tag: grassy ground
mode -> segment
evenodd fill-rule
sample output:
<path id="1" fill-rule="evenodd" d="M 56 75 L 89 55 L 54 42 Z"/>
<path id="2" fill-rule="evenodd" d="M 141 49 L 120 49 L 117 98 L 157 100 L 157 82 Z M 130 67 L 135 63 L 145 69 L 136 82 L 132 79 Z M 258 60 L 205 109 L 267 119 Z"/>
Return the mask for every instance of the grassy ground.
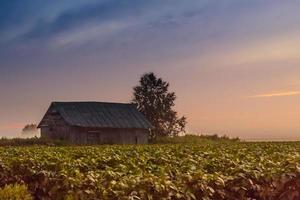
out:
<path id="1" fill-rule="evenodd" d="M 230 138 L 226 136 L 210 135 L 184 135 L 186 136 L 170 137 L 159 137 L 149 143 L 154 144 L 182 144 L 186 143 L 190 144 L 201 143 L 222 142 L 236 142 L 240 141 L 239 138 Z M 69 142 L 59 140 L 55 141 L 47 139 L 37 138 L 39 137 L 35 137 L 31 138 L 16 138 L 10 139 L 4 138 L 0 138 L 0 146 L 30 146 L 34 145 L 51 146 L 72 146 L 72 144 L 68 143 Z"/>
<path id="2" fill-rule="evenodd" d="M 173 137 L 159 137 L 154 140 L 153 143 L 158 144 L 190 144 L 205 143 L 224 142 L 238 142 L 241 140 L 238 138 L 231 138 L 227 136 L 219 136 L 215 134 L 216 135 L 189 135 Z"/>

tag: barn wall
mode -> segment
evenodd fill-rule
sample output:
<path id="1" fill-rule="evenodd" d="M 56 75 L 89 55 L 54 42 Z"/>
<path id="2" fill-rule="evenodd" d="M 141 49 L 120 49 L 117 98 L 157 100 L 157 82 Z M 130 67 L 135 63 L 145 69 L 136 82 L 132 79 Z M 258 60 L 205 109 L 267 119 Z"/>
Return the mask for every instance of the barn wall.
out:
<path id="1" fill-rule="evenodd" d="M 75 127 L 71 128 L 71 133 L 70 135 L 72 143 L 79 144 L 147 144 L 148 142 L 149 132 L 148 130 L 138 129 L 108 129 L 82 128 L 78 128 Z"/>
<path id="2" fill-rule="evenodd" d="M 43 138 L 47 138 L 55 140 L 70 140 L 71 131 L 71 127 L 67 125 L 67 124 L 61 116 L 57 113 L 48 113 L 45 117 L 45 121 L 47 125 L 48 126 L 42 126 L 41 129 L 41 137 Z"/>
<path id="3" fill-rule="evenodd" d="M 48 126 L 41 126 L 41 138 L 47 138 L 55 140 L 65 140 L 68 142 L 75 144 L 148 144 L 149 131 L 144 129 L 128 129 L 106 128 L 89 128 L 73 127 L 68 125 L 61 116 L 57 113 L 48 113 L 45 117 L 45 123 Z"/>

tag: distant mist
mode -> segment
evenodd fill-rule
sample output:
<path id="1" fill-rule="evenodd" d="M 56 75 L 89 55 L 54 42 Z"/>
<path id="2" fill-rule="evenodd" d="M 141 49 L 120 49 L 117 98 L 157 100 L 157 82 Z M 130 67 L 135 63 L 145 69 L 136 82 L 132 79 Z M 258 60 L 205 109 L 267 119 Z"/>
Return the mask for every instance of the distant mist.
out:
<path id="1" fill-rule="evenodd" d="M 40 137 L 40 131 L 38 129 L 36 124 L 27 124 L 22 130 L 21 134 L 20 135 L 21 138 L 25 138 Z"/>

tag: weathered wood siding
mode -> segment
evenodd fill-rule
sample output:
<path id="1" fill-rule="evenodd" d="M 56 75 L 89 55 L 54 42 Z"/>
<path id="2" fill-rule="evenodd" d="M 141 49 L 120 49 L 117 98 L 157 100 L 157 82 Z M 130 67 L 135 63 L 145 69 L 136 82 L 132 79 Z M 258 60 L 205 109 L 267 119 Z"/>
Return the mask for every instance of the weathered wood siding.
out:
<path id="1" fill-rule="evenodd" d="M 100 128 L 102 129 L 88 128 L 79 128 L 73 127 L 72 130 L 73 130 L 71 135 L 72 139 L 71 139 L 73 143 L 80 144 L 147 144 L 148 142 L 149 132 L 148 130 L 140 129 L 108 129 Z"/>
<path id="2" fill-rule="evenodd" d="M 61 116 L 57 113 L 50 113 L 46 115 L 46 118 L 47 126 L 45 126 L 41 127 L 41 137 L 44 138 L 48 138 L 56 140 L 69 140 L 70 138 L 70 131 L 71 127 L 67 125 L 67 124 Z"/>
<path id="3" fill-rule="evenodd" d="M 47 138 L 57 140 L 64 140 L 71 143 L 76 144 L 148 144 L 149 131 L 145 129 L 131 129 L 109 128 L 91 128 L 73 127 L 68 125 L 59 114 L 55 113 L 49 113 L 46 117 L 47 126 L 41 127 L 41 138 Z"/>

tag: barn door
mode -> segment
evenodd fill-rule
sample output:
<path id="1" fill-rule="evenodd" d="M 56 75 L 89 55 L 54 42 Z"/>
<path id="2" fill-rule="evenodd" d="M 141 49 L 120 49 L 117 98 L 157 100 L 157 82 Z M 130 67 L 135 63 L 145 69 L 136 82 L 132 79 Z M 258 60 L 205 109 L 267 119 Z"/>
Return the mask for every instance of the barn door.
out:
<path id="1" fill-rule="evenodd" d="M 135 144 L 138 144 L 138 138 L 139 137 L 135 136 Z"/>
<path id="2" fill-rule="evenodd" d="M 101 143 L 100 142 L 99 140 L 100 138 L 100 132 L 96 131 L 98 132 L 94 131 L 88 131 L 87 134 L 87 143 L 90 144 L 94 144 L 92 145 L 97 144 Z"/>

